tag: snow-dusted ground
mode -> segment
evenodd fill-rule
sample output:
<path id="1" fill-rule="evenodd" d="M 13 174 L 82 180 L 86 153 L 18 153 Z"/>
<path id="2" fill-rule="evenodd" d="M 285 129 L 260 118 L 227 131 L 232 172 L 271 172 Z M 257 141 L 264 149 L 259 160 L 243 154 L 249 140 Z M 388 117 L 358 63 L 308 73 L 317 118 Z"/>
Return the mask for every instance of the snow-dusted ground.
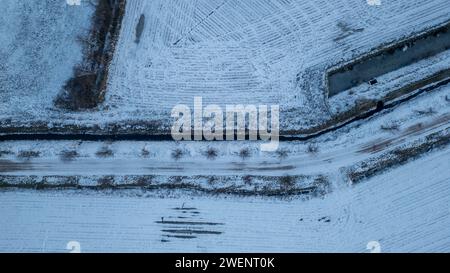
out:
<path id="1" fill-rule="evenodd" d="M 284 142 L 278 153 L 260 153 L 259 142 L 147 142 L 9 141 L 0 143 L 0 177 L 10 183 L 55 182 L 61 176 L 83 177 L 79 185 L 96 185 L 103 176 L 125 176 L 138 175 L 161 176 L 164 183 L 171 183 L 170 177 L 189 176 L 188 180 L 209 188 L 216 181 L 204 177 L 221 175 L 241 187 L 254 187 L 244 177 L 326 176 L 333 190 L 323 197 L 306 201 L 302 198 L 282 199 L 221 196 L 216 198 L 175 190 L 170 198 L 163 191 L 38 191 L 0 190 L 0 251 L 64 251 L 68 241 L 79 241 L 84 251 L 347 251 L 365 252 L 368 241 L 379 241 L 383 251 L 450 251 L 450 174 L 450 147 L 435 150 L 422 158 L 351 187 L 344 171 L 356 164 L 424 139 L 434 132 L 449 132 L 450 86 L 442 86 L 394 108 L 306 142 Z M 376 47 L 450 20 L 449 0 L 412 0 L 382 1 L 382 6 L 369 6 L 365 0 L 302 1 L 270 0 L 199 0 L 195 1 L 167 0 L 142 1 L 129 0 L 117 51 L 111 67 L 106 102 L 98 110 L 81 113 L 69 113 L 54 109 L 52 101 L 81 58 L 77 36 L 87 33 L 92 7 L 83 0 L 81 6 L 70 7 L 63 1 L 37 1 L 21 2 L 6 0 L 6 11 L 0 19 L 0 121 L 21 124 L 42 120 L 50 127 L 58 123 L 103 125 L 108 122 L 139 120 L 158 123 L 163 129 L 171 124 L 169 111 L 176 103 L 191 104 L 194 96 L 203 96 L 205 103 L 280 104 L 282 128 L 288 130 L 309 126 L 348 109 L 355 101 L 370 98 L 378 99 L 386 92 L 449 67 L 449 51 L 380 77 L 378 87 L 363 85 L 325 101 L 322 80 L 328 67 L 362 54 Z M 135 43 L 135 28 L 142 13 L 145 17 L 144 31 L 139 43 Z M 314 181 L 307 178 L 295 183 L 308 188 Z M 214 159 L 206 156 L 208 148 L 218 152 Z M 317 153 L 308 152 L 309 147 L 317 147 Z M 248 148 L 248 155 L 244 158 L 240 153 Z"/>
<path id="2" fill-rule="evenodd" d="M 170 109 L 178 103 L 193 105 L 193 96 L 202 96 L 205 104 L 279 104 L 282 110 L 282 130 L 298 129 L 317 124 L 329 118 L 322 83 L 326 69 L 344 60 L 348 60 L 379 46 L 423 30 L 449 19 L 450 7 L 446 0 L 384 1 L 381 6 L 369 6 L 365 0 L 333 0 L 289 1 L 257 0 L 246 1 L 232 0 L 170 1 L 163 0 L 150 2 L 129 1 L 115 60 L 112 66 L 107 105 L 116 113 L 132 115 L 136 118 L 163 121 L 163 125 L 171 125 Z M 135 43 L 135 27 L 142 13 L 146 17 L 145 29 L 139 44 Z"/>
<path id="3" fill-rule="evenodd" d="M 432 153 L 421 159 L 352 187 L 339 190 L 323 198 L 308 201 L 253 198 L 212 198 L 182 195 L 172 198 L 160 198 L 154 195 L 138 197 L 128 195 L 124 192 L 106 195 L 92 192 L 64 192 L 8 191 L 0 192 L 0 251 L 25 252 L 67 252 L 66 246 L 69 241 L 79 241 L 84 252 L 240 252 L 369 252 L 366 245 L 373 240 L 380 244 L 382 252 L 450 252 L 450 178 L 449 167 L 450 149 L 440 152 Z"/>
<path id="4" fill-rule="evenodd" d="M 68 79 L 72 77 L 74 66 L 82 61 L 82 49 L 78 39 L 89 32 L 91 16 L 94 8 L 86 1 L 82 1 L 83 5 L 79 6 L 69 6 L 65 0 L 36 0 L 28 1 L 2 0 L 2 16 L 0 16 L 0 119 L 15 119 L 21 122 L 26 123 L 35 119 L 41 119 L 54 114 L 53 100 L 60 91 Z"/>
<path id="5" fill-rule="evenodd" d="M 22 3 L 6 1 L 7 13 L 3 19 L 0 51 L 7 61 L 0 64 L 2 88 L 0 120 L 18 126 L 38 120 L 50 128 L 62 124 L 89 125 L 102 125 L 116 122 L 145 121 L 155 126 L 151 130 L 166 132 L 172 123 L 169 111 L 178 103 L 192 105 L 194 96 L 203 96 L 205 104 L 280 104 L 282 130 L 297 130 L 319 124 L 358 99 L 373 97 L 381 88 L 353 96 L 342 96 L 327 103 L 324 93 L 323 79 L 327 68 L 365 53 L 386 43 L 392 42 L 450 20 L 450 7 L 447 0 L 409 0 L 383 1 L 382 6 L 369 6 L 366 0 L 310 0 L 306 1 L 264 0 L 208 0 L 188 1 L 182 0 L 128 1 L 121 33 L 112 65 L 105 102 L 97 111 L 84 113 L 68 113 L 55 110 L 51 102 L 70 75 L 72 67 L 80 60 L 79 45 L 74 41 L 89 25 L 91 6 L 84 0 L 81 6 L 67 6 L 63 0 Z M 410 75 L 400 81 L 423 77 L 423 66 L 413 66 L 405 70 Z M 136 43 L 136 27 L 142 14 L 146 18 L 140 43 Z M 397 81 L 381 89 L 386 92 L 399 85 L 399 73 L 392 75 Z M 437 68 L 449 67 L 448 58 L 438 61 Z M 26 96 L 26 104 L 21 100 Z"/>

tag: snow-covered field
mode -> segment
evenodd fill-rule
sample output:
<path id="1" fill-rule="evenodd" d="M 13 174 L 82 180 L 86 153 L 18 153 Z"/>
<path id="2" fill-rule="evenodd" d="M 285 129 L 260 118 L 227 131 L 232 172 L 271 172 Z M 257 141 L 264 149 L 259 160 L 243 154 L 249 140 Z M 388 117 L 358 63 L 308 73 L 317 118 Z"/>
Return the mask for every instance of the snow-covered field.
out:
<path id="1" fill-rule="evenodd" d="M 382 252 L 450 252 L 450 178 L 449 167 L 450 149 L 444 151 L 430 154 L 423 158 L 361 184 L 337 191 L 323 198 L 307 201 L 264 198 L 241 198 L 231 197 L 213 198 L 183 195 L 170 198 L 161 198 L 154 194 L 138 196 L 121 192 L 106 194 L 93 192 L 55 191 L 0 191 L 0 251 L 25 252 L 67 252 L 66 247 L 70 241 L 80 242 L 82 252 L 301 252 L 369 252 L 367 245 L 373 241 L 378 242 Z"/>
<path id="2" fill-rule="evenodd" d="M 149 140 L 106 141 L 54 140 L 0 140 L 0 252 L 66 252 L 67 242 L 78 241 L 85 252 L 148 252 L 270 252 L 367 252 L 370 241 L 380 245 L 382 252 L 450 252 L 450 246 L 450 85 L 435 83 L 408 93 L 419 95 L 350 124 L 304 141 L 282 141 L 277 152 L 262 152 L 260 142 L 246 141 L 220 142 L 184 142 Z M 367 0 L 128 0 L 121 32 L 110 68 L 105 102 L 96 109 L 74 113 L 55 108 L 53 101 L 83 58 L 80 40 L 88 34 L 94 7 L 90 1 L 81 1 L 81 6 L 70 6 L 63 0 L 3 1 L 4 12 L 0 20 L 0 137 L 9 132 L 30 133 L 44 132 L 67 133 L 70 127 L 76 133 L 132 134 L 137 131 L 156 135 L 166 133 L 172 124 L 170 110 L 178 103 L 192 105 L 194 96 L 202 96 L 204 104 L 280 104 L 281 132 L 290 132 L 316 126 L 347 111 L 362 101 L 380 100 L 390 92 L 450 69 L 450 50 L 378 77 L 376 85 L 363 84 L 327 99 L 324 79 L 329 68 L 346 62 L 383 46 L 450 21 L 450 6 L 447 0 L 382 0 L 380 6 L 368 5 Z M 362 171 L 397 155 L 406 160 L 383 165 L 367 178 L 352 180 L 354 172 Z M 429 144 L 414 154 L 407 154 L 423 144 Z M 143 31 L 137 40 L 137 28 Z"/>
<path id="3" fill-rule="evenodd" d="M 170 109 L 178 103 L 193 105 L 193 96 L 202 96 L 205 104 L 217 104 L 223 106 L 227 104 L 279 104 L 282 110 L 281 118 L 282 130 L 295 129 L 311 126 L 329 118 L 323 83 L 324 74 L 327 68 L 365 53 L 381 45 L 426 29 L 449 19 L 450 6 L 446 0 L 386 1 L 380 6 L 369 6 L 365 0 L 282 1 L 262 0 L 240 1 L 236 0 L 172 1 L 161 0 L 148 2 L 138 1 L 129 1 L 115 60 L 111 68 L 112 77 L 110 82 L 107 104 L 117 113 L 127 112 L 137 118 L 163 121 L 164 126 L 170 125 Z M 135 26 L 142 13 L 146 17 L 146 25 L 140 43 L 135 43 Z"/>
<path id="4" fill-rule="evenodd" d="M 34 0 L 28 1 L 2 0 L 1 4 L 2 10 L 2 16 L 0 16 L 0 106 L 1 112 L 0 117 L 2 121 L 10 119 L 25 123 L 38 119 L 43 119 L 58 113 L 54 108 L 53 101 L 68 79 L 72 77 L 74 66 L 82 61 L 82 49 L 78 39 L 89 32 L 91 16 L 94 10 L 88 1 L 84 1 L 82 6 L 69 6 L 65 0 Z"/>
<path id="5" fill-rule="evenodd" d="M 69 6 L 63 1 L 32 1 L 23 4 L 8 0 L 6 16 L 2 17 L 1 56 L 7 61 L 0 64 L 1 73 L 0 120 L 14 128 L 39 121 L 41 127 L 51 128 L 65 124 L 99 126 L 111 123 L 127 124 L 131 121 L 146 121 L 154 132 L 166 132 L 172 123 L 170 111 L 177 103 L 192 105 L 194 96 L 202 96 L 205 104 L 280 104 L 282 131 L 297 130 L 319 125 L 354 101 L 375 97 L 381 88 L 371 92 L 364 91 L 356 96 L 342 96 L 327 103 L 323 81 L 326 70 L 330 67 L 366 53 L 380 46 L 409 36 L 450 20 L 450 7 L 447 0 L 412 0 L 383 1 L 381 6 L 369 6 L 366 0 L 301 1 L 271 0 L 208 0 L 188 1 L 184 0 L 128 1 L 115 57 L 110 67 L 110 74 L 105 103 L 98 110 L 79 113 L 66 113 L 54 108 L 52 101 L 71 74 L 72 68 L 81 58 L 79 45 L 75 41 L 88 27 L 92 8 L 88 1 L 82 1 L 81 6 Z M 136 29 L 140 18 L 145 18 L 139 43 L 136 42 Z M 410 75 L 423 75 L 423 66 L 413 67 L 406 71 Z M 449 67 L 448 58 L 435 62 L 438 68 Z M 398 85 L 398 75 L 393 75 L 396 82 L 382 88 L 385 92 Z"/>

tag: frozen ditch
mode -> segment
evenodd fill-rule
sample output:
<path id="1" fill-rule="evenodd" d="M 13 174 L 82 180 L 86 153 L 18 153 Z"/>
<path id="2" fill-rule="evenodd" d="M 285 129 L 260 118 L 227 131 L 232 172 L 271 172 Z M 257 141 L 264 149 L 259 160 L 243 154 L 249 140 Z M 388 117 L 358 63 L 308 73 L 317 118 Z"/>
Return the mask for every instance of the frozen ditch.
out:
<path id="1" fill-rule="evenodd" d="M 417 62 L 424 59 L 429 58 L 447 50 L 450 49 L 450 22 L 413 37 L 394 44 L 389 45 L 338 68 L 328 72 L 328 93 L 330 98 L 342 92 L 367 82 L 372 85 L 377 84 L 377 77 L 399 69 Z"/>

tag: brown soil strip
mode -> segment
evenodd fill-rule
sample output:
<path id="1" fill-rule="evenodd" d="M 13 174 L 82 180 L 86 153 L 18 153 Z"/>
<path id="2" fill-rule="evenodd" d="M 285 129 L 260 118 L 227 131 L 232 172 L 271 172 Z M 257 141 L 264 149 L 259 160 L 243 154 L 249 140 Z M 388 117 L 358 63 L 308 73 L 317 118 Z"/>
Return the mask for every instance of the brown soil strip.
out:
<path id="1" fill-rule="evenodd" d="M 63 91 L 59 94 L 55 101 L 55 105 L 61 108 L 73 110 L 79 110 L 93 108 L 104 101 L 108 76 L 109 65 L 112 60 L 116 45 L 119 36 L 122 20 L 125 12 L 126 0 L 99 0 L 92 20 L 91 32 L 87 38 L 79 40 L 83 43 L 83 50 L 85 57 L 84 62 L 74 69 L 74 76 L 66 84 Z"/>

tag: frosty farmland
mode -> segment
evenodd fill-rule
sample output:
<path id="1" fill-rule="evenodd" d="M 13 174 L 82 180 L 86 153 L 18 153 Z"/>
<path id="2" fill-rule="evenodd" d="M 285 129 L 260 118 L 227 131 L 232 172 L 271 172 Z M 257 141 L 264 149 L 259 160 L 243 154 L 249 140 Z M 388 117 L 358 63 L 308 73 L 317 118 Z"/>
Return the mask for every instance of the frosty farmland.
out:
<path id="1" fill-rule="evenodd" d="M 290 251 L 295 252 L 450 252 L 449 210 L 450 160 L 450 6 L 447 0 L 245 0 L 115 0 L 75 1 L 57 0 L 23 1 L 3 0 L 0 24 L 0 252 L 68 252 L 66 246 L 86 252 L 118 251 L 135 252 L 242 252 Z"/>

